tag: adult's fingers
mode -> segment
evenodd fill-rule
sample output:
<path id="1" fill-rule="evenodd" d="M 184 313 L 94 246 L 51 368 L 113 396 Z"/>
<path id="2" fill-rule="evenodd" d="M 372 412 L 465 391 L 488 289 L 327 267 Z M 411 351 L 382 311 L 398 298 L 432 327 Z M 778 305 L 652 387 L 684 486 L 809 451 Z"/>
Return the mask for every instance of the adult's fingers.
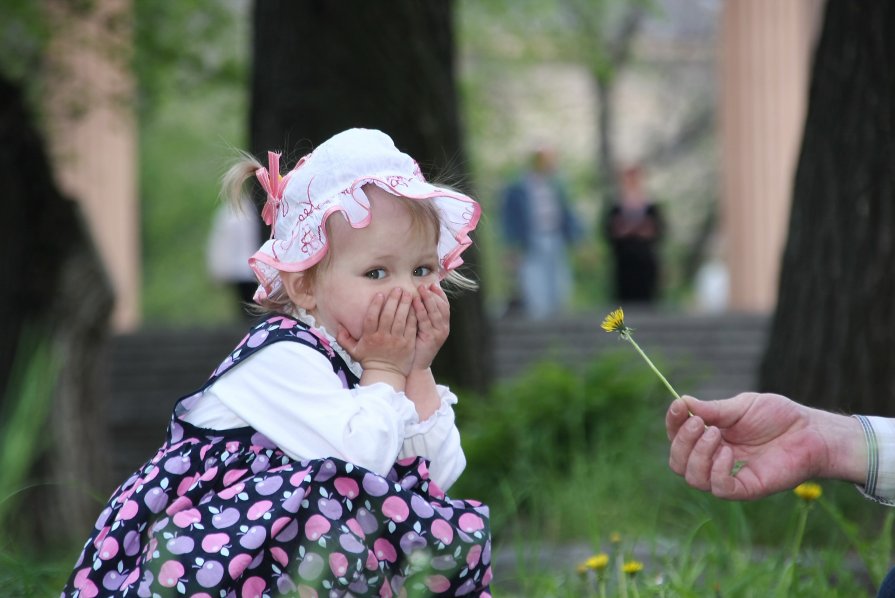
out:
<path id="1" fill-rule="evenodd" d="M 665 423 L 668 440 L 673 440 L 681 426 L 685 423 L 690 416 L 687 405 L 684 400 L 679 399 L 675 399 L 669 406 L 666 412 Z"/>
<path id="2" fill-rule="evenodd" d="M 727 428 L 735 424 L 748 410 L 756 400 L 759 394 L 752 392 L 738 394 L 734 397 L 727 399 L 707 401 L 702 401 L 690 396 L 684 396 L 682 399 L 691 413 L 699 416 L 709 425 L 715 425 L 722 429 Z"/>
<path id="3" fill-rule="evenodd" d="M 703 420 L 697 416 L 693 416 L 688 419 L 677 431 L 675 435 L 671 438 L 671 443 L 669 459 L 669 466 L 676 473 L 683 476 L 686 472 L 688 462 L 695 446 L 705 430 Z"/>
<path id="4" fill-rule="evenodd" d="M 711 491 L 716 497 L 727 499 L 742 499 L 749 498 L 744 485 L 738 476 L 747 477 L 753 475 L 751 471 L 741 470 L 736 476 L 732 474 L 734 463 L 733 450 L 728 446 L 723 446 L 717 451 L 711 473 Z"/>
<path id="5" fill-rule="evenodd" d="M 708 427 L 703 429 L 691 452 L 687 461 L 684 477 L 690 486 L 705 491 L 712 490 L 712 477 L 714 458 L 721 441 L 721 435 L 717 427 Z"/>

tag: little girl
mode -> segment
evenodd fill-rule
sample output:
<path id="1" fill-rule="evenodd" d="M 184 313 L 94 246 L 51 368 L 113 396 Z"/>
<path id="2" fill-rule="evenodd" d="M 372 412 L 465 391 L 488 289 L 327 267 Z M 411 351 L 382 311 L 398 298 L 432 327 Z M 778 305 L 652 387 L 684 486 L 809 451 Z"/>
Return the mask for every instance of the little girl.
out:
<path id="1" fill-rule="evenodd" d="M 176 402 L 165 442 L 156 455 L 117 489 L 99 517 L 62 595 L 79 597 L 110 596 L 381 596 L 406 595 L 491 596 L 489 508 L 475 501 L 450 500 L 444 493 L 466 467 L 452 407 L 458 398 L 434 380 L 429 366 L 449 333 L 449 303 L 439 284 L 442 279 L 469 288 L 472 283 L 455 272 L 480 216 L 480 206 L 467 196 L 426 183 L 414 159 L 397 150 L 389 136 L 374 130 L 351 129 L 330 138 L 281 178 L 278 154 L 270 153 L 268 169 L 248 158 L 230 170 L 224 181 L 230 195 L 239 195 L 243 182 L 254 172 L 268 195 L 262 214 L 273 235 L 249 261 L 261 282 L 254 299 L 269 314 L 252 329 L 201 388 Z"/>

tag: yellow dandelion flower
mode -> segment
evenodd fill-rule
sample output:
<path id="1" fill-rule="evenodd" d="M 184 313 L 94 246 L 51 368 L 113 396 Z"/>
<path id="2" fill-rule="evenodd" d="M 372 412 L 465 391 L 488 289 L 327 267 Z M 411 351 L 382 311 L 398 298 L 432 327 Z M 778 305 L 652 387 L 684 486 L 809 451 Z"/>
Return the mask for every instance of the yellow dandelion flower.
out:
<path id="1" fill-rule="evenodd" d="M 631 560 L 633 561 L 626 561 L 623 565 L 622 569 L 624 573 L 631 575 L 635 575 L 643 570 L 644 566 L 642 562 Z"/>
<path id="2" fill-rule="evenodd" d="M 797 486 L 793 491 L 798 497 L 808 502 L 817 500 L 822 494 L 822 488 L 818 483 L 806 482 Z"/>
<path id="3" fill-rule="evenodd" d="M 607 567 L 609 563 L 609 556 L 604 553 L 599 553 L 601 554 L 594 555 L 590 557 L 585 561 L 584 565 L 589 569 L 597 571 L 601 571 Z"/>
<path id="4" fill-rule="evenodd" d="M 587 565 L 587 562 L 581 562 L 583 563 L 579 563 L 576 567 L 576 571 L 578 574 L 583 576 L 587 573 L 589 569 Z"/>
<path id="5" fill-rule="evenodd" d="M 624 333 L 628 330 L 624 322 L 624 314 L 623 309 L 619 307 L 619 308 L 609 313 L 604 319 L 600 327 L 605 331 L 609 333 L 615 332 Z"/>
<path id="6" fill-rule="evenodd" d="M 618 532 L 612 532 L 610 535 L 610 542 L 614 544 L 618 544 L 621 542 L 622 538 L 620 533 Z"/>

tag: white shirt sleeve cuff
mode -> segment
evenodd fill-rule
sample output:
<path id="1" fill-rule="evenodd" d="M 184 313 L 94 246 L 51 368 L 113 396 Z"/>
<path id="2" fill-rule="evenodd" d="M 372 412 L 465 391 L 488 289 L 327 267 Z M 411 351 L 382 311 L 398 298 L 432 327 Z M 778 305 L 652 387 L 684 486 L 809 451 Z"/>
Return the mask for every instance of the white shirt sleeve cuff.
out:
<path id="1" fill-rule="evenodd" d="M 866 480 L 863 486 L 857 485 L 858 490 L 867 498 L 888 506 L 895 506 L 895 419 L 873 416 L 853 416 L 860 421 L 864 431 L 868 457 L 868 467 Z"/>
<path id="2" fill-rule="evenodd" d="M 454 415 L 453 406 L 457 403 L 458 399 L 454 393 L 450 391 L 448 387 L 441 385 L 436 385 L 437 390 L 441 401 L 438 409 L 424 421 L 420 422 L 418 418 L 416 422 L 409 425 L 406 429 L 406 436 L 409 437 L 415 435 L 426 434 L 439 424 L 444 424 L 445 420 L 449 420 L 451 427 L 454 423 Z"/>

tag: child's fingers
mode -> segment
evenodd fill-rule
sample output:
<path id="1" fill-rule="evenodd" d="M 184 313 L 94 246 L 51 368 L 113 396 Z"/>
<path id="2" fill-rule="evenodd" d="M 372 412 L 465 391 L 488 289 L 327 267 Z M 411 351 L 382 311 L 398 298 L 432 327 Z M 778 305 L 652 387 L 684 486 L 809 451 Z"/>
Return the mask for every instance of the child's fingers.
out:
<path id="1" fill-rule="evenodd" d="M 358 341 L 352 337 L 350 333 L 341 325 L 339 325 L 336 338 L 339 345 L 343 347 L 348 353 L 353 355 L 358 343 Z"/>
<path id="2" fill-rule="evenodd" d="M 420 297 L 413 297 L 413 307 L 417 322 L 418 330 L 422 332 L 429 332 L 432 328 L 432 324 L 426 307 Z"/>
<path id="3" fill-rule="evenodd" d="M 392 333 L 398 336 L 403 336 L 408 325 L 408 317 L 410 314 L 412 297 L 407 293 L 399 289 L 398 291 L 400 299 L 396 308 L 394 318 L 391 329 Z"/>
<path id="4" fill-rule="evenodd" d="M 432 321 L 434 327 L 439 328 L 443 323 L 443 321 L 449 319 L 449 304 L 446 297 L 437 285 L 433 284 L 428 286 L 422 285 L 419 289 L 421 301 L 424 305 L 429 317 Z"/>
<path id="5" fill-rule="evenodd" d="M 401 290 L 395 287 L 388 295 L 382 308 L 378 321 L 378 329 L 384 331 L 391 331 L 395 320 L 395 316 L 401 297 Z"/>
<path id="6" fill-rule="evenodd" d="M 448 301 L 448 298 L 445 292 L 439 283 L 432 283 L 430 286 L 431 291 L 445 301 Z"/>
<path id="7" fill-rule="evenodd" d="M 450 310 L 450 305 L 446 295 L 441 288 L 433 284 L 426 296 L 426 300 L 427 308 L 431 314 L 435 314 L 433 318 L 436 322 L 436 326 L 440 325 L 442 320 L 449 320 Z"/>
<path id="8" fill-rule="evenodd" d="M 382 293 L 378 293 L 373 297 L 364 319 L 363 330 L 364 334 L 373 333 L 378 329 L 381 315 L 385 301 L 385 297 Z"/>
<path id="9" fill-rule="evenodd" d="M 417 336 L 418 328 L 418 321 L 415 313 L 411 311 L 408 313 L 406 326 L 404 332 L 404 336 L 408 339 L 413 339 Z"/>

